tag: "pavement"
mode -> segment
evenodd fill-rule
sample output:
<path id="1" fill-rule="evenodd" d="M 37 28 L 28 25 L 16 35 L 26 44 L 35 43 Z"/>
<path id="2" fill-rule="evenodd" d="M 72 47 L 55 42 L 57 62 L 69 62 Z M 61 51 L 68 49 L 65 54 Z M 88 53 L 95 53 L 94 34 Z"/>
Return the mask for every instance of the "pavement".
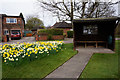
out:
<path id="1" fill-rule="evenodd" d="M 27 42 L 31 42 L 29 43 L 34 42 L 36 42 L 35 37 L 23 37 L 22 39 L 18 40 L 11 40 L 8 42 L 1 42 L 0 45 L 9 44 L 20 42 L 20 43 Z M 73 38 L 65 38 L 63 42 L 66 43 L 73 43 Z M 120 40 L 120 38 L 116 38 L 116 40 Z"/>
<path id="2" fill-rule="evenodd" d="M 9 44 L 13 44 L 19 42 L 21 43 L 26 42 L 33 43 L 31 42 L 36 42 L 35 37 L 23 37 L 22 39 L 18 40 L 11 40 L 7 42 L 1 42 L 0 45 Z M 73 43 L 73 38 L 64 38 L 66 39 L 62 42 L 67 43 Z"/>
<path id="3" fill-rule="evenodd" d="M 18 40 L 11 40 L 7 42 L 4 42 L 0 43 L 0 45 L 9 44 L 11 44 L 19 42 L 21 43 L 26 42 L 31 42 L 29 43 L 33 42 L 37 42 L 35 41 L 35 37 L 23 37 L 22 39 Z"/>
<path id="4" fill-rule="evenodd" d="M 120 40 L 120 38 L 116 38 L 115 40 Z"/>
<path id="5" fill-rule="evenodd" d="M 73 43 L 73 38 L 65 38 L 63 42 L 66 43 Z"/>
<path id="6" fill-rule="evenodd" d="M 43 79 L 43 80 L 47 80 L 52 78 L 54 79 L 61 78 L 59 79 L 64 78 L 65 78 L 69 80 L 69 79 L 76 80 L 78 79 L 76 78 L 80 78 L 79 77 L 87 64 L 94 52 L 95 53 L 115 53 L 111 50 L 106 48 L 79 48 L 79 46 L 76 50 L 78 51 L 78 54 L 77 54 L 70 59 L 61 66 L 59 67 Z"/>

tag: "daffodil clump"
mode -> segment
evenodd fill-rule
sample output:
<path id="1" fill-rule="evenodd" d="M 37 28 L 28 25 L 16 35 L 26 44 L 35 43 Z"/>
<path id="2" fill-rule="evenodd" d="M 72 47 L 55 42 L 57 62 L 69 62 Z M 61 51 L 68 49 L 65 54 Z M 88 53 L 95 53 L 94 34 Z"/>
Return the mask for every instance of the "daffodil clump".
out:
<path id="1" fill-rule="evenodd" d="M 49 41 L 47 42 L 40 42 L 28 43 L 24 43 L 10 44 L 6 44 L 2 46 L 1 44 L 0 47 L 0 55 L 2 56 L 3 62 L 9 64 L 9 63 L 18 62 L 23 60 L 26 59 L 30 61 L 31 61 L 37 58 L 44 56 L 49 55 L 53 53 L 57 53 L 60 49 L 61 51 L 62 44 L 63 46 L 63 41 Z"/>

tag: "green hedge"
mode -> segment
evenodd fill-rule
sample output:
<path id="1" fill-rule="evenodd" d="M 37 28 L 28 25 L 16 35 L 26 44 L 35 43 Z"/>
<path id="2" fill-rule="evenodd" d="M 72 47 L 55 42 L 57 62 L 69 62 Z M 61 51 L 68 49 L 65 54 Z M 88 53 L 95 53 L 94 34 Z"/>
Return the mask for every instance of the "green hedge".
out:
<path id="1" fill-rule="evenodd" d="M 63 29 L 39 29 L 37 33 L 38 33 L 38 35 L 42 34 L 55 35 L 63 35 Z"/>
<path id="2" fill-rule="evenodd" d="M 67 31 L 67 37 L 69 38 L 73 38 L 73 31 Z"/>
<path id="3" fill-rule="evenodd" d="M 0 42 L 2 42 L 2 37 L 0 37 Z"/>

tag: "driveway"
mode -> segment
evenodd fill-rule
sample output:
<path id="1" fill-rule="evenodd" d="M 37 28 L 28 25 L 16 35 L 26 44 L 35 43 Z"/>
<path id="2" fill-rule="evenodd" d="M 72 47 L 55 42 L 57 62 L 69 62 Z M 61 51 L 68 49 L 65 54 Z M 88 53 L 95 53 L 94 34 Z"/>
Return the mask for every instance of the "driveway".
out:
<path id="1" fill-rule="evenodd" d="M 0 43 L 0 45 L 9 44 L 20 42 L 20 43 L 27 42 L 35 42 L 35 37 L 23 37 L 22 39 L 18 40 L 11 40 L 8 42 L 4 42 Z"/>

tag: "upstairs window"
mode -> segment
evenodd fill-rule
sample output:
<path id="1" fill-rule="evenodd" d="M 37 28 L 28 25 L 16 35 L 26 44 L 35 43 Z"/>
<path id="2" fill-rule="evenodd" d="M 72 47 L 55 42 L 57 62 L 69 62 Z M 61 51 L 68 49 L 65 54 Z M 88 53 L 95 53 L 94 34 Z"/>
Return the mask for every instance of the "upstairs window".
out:
<path id="1" fill-rule="evenodd" d="M 17 23 L 17 19 L 15 18 L 6 18 L 6 23 Z"/>
<path id="2" fill-rule="evenodd" d="M 89 25 L 87 26 L 83 26 L 83 34 L 97 34 L 98 33 L 98 29 L 97 25 Z"/>

